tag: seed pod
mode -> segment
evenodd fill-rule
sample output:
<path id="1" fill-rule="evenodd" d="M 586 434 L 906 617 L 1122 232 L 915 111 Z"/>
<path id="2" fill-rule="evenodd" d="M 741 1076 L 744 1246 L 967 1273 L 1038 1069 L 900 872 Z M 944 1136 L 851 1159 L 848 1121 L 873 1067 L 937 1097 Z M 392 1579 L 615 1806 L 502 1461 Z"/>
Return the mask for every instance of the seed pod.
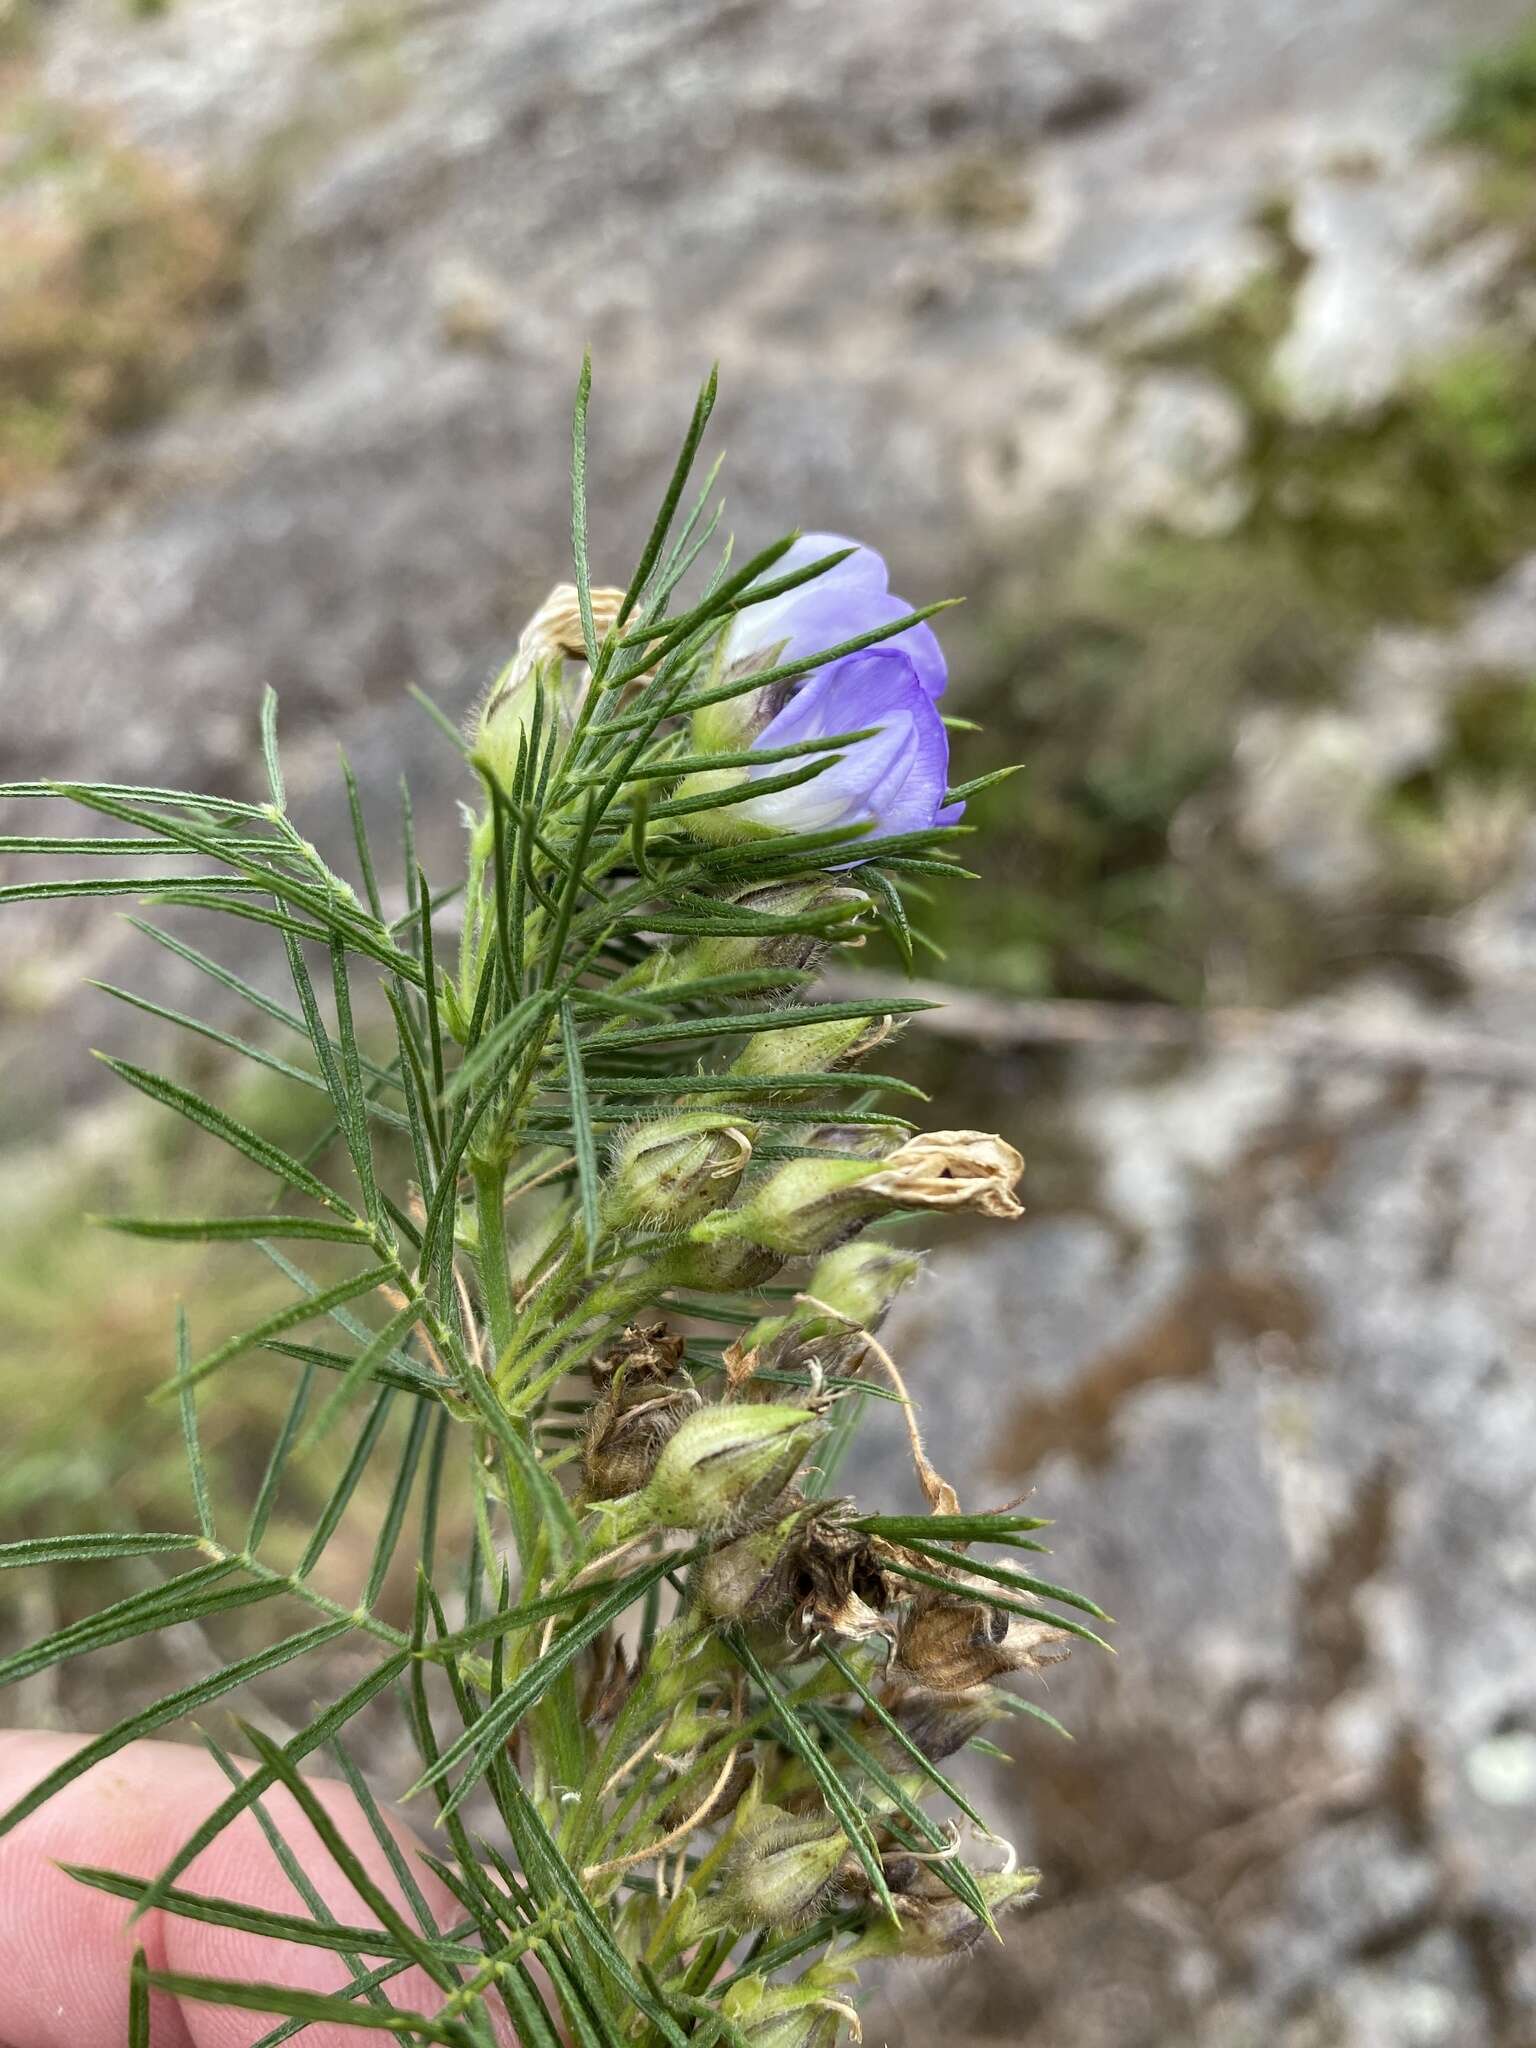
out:
<path id="1" fill-rule="evenodd" d="M 732 1924 L 788 1928 L 811 1920 L 835 1887 L 841 1872 L 853 1861 L 842 1828 L 821 1818 L 797 1818 L 776 1807 L 763 1805 L 745 1826 L 722 1874 L 721 1890 Z"/>
<path id="2" fill-rule="evenodd" d="M 764 1176 L 739 1206 L 706 1217 L 689 1232 L 694 1243 L 708 1244 L 741 1241 L 766 1247 L 786 1258 L 820 1253 L 847 1239 L 887 1206 L 879 1197 L 866 1194 L 860 1184 L 872 1168 L 860 1161 L 798 1159 L 789 1162 Z"/>
<path id="3" fill-rule="evenodd" d="M 724 1294 L 751 1292 L 775 1276 L 784 1262 L 780 1255 L 766 1248 L 743 1241 L 703 1244 L 684 1241 L 666 1245 L 648 1283 L 653 1294 L 665 1288 L 694 1289 L 704 1293 Z"/>
<path id="4" fill-rule="evenodd" d="M 877 1635 L 894 1636 L 894 1626 L 881 1617 L 899 1593 L 899 1582 L 884 1569 L 886 1547 L 877 1540 L 847 1526 L 841 1504 L 796 1500 L 791 1510 L 770 1525 L 720 1546 L 696 1571 L 692 1589 L 694 1601 L 711 1619 L 783 1628 L 802 1637 L 816 1632 L 858 1641 Z"/>
<path id="5" fill-rule="evenodd" d="M 856 1973 L 838 1960 L 811 1966 L 796 1982 L 774 1983 L 756 1973 L 738 1977 L 721 2001 L 721 2012 L 732 2022 L 737 2035 L 756 2048 L 833 2048 L 842 2027 L 856 2018 L 846 1999 L 849 1988 L 856 1985 Z"/>
<path id="6" fill-rule="evenodd" d="M 780 1404 L 718 1404 L 698 1410 L 683 1421 L 664 1448 L 647 1485 L 643 1505 L 662 1526 L 704 1532 L 725 1531 L 770 1508 L 789 1483 L 813 1444 L 826 1432 L 818 1409 Z"/>
<path id="7" fill-rule="evenodd" d="M 697 1567 L 692 1584 L 692 1596 L 699 1609 L 716 1622 L 768 1621 L 781 1607 L 781 1568 L 789 1535 L 800 1519 L 798 1512 L 719 1546 Z"/>
<path id="8" fill-rule="evenodd" d="M 841 2023 L 841 2016 L 807 2007 L 801 2011 L 770 2016 L 759 2024 L 746 2026 L 739 2031 L 752 2048 L 835 2048 Z"/>
<path id="9" fill-rule="evenodd" d="M 985 1727 L 1008 1711 L 994 1687 L 982 1684 L 959 1693 L 943 1692 L 914 1685 L 900 1688 L 885 1700 L 885 1705 L 906 1736 L 930 1762 L 939 1763 L 958 1752 Z M 890 1745 L 898 1766 L 906 1759 L 899 1745 Z"/>
<path id="10" fill-rule="evenodd" d="M 674 1230 L 693 1223 L 729 1201 L 751 1156 L 755 1127 L 708 1110 L 655 1119 L 634 1127 L 616 1148 L 609 1182 L 603 1194 L 604 1217 L 613 1226 Z"/>
<path id="11" fill-rule="evenodd" d="M 977 1592 L 958 1588 L 954 1594 L 933 1592 L 913 1600 L 897 1636 L 896 1661 L 902 1671 L 932 1692 L 960 1693 L 1011 1670 L 1035 1670 L 1059 1661 L 1069 1653 L 1072 1638 L 1060 1628 L 1015 1617 L 977 1597 Z"/>

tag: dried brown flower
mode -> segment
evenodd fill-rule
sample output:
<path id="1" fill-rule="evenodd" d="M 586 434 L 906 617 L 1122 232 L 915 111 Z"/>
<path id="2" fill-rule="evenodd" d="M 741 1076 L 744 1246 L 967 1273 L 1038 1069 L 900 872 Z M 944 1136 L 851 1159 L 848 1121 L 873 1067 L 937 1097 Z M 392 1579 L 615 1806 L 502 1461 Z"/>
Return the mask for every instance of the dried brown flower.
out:
<path id="1" fill-rule="evenodd" d="M 721 1546 L 699 1567 L 694 1597 L 713 1618 L 780 1626 L 799 1636 L 824 1633 L 852 1640 L 895 1635 L 894 1625 L 884 1617 L 899 1593 L 899 1582 L 885 1568 L 888 1546 L 845 1523 L 839 1504 L 796 1501 L 790 1512 L 768 1527 Z"/>
<path id="2" fill-rule="evenodd" d="M 999 1136 L 975 1131 L 942 1131 L 917 1134 L 885 1158 L 879 1169 L 861 1180 L 862 1189 L 884 1196 L 900 1206 L 973 1211 L 1008 1221 L 1024 1213 L 1013 1192 L 1024 1169 L 1022 1154 Z"/>
<path id="3" fill-rule="evenodd" d="M 647 1324 L 631 1323 L 606 1347 L 589 1361 L 589 1373 L 597 1387 L 606 1388 L 620 1377 L 625 1385 L 660 1382 L 671 1378 L 682 1363 L 686 1341 L 662 1320 Z"/>
<path id="4" fill-rule="evenodd" d="M 955 1593 L 927 1593 L 914 1600 L 902 1622 L 897 1640 L 896 1661 L 902 1672 L 932 1692 L 960 1693 L 1010 1671 L 1036 1670 L 1061 1660 L 1069 1651 L 1071 1639 L 1067 1632 L 1047 1624 L 1014 1617 L 962 1586 Z"/>
<path id="5" fill-rule="evenodd" d="M 906 1736 L 930 1762 L 938 1763 L 957 1753 L 989 1724 L 1007 1710 L 993 1686 L 979 1685 L 960 1693 L 940 1691 L 919 1684 L 894 1687 L 883 1702 Z"/>
<path id="6" fill-rule="evenodd" d="M 660 1455 L 683 1420 L 698 1409 L 702 1400 L 690 1381 L 675 1385 L 660 1384 L 653 1373 L 633 1377 L 629 1369 L 613 1377 L 608 1390 L 589 1412 L 582 1457 L 583 1487 L 587 1500 L 609 1500 L 637 1492 L 649 1481 Z"/>

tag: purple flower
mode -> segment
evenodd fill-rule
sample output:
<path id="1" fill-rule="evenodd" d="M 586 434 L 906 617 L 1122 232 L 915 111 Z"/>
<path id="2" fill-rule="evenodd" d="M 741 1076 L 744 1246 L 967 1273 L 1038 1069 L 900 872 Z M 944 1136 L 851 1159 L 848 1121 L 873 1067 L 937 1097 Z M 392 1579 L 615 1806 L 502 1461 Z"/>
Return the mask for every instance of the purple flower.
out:
<path id="1" fill-rule="evenodd" d="M 791 693 L 752 740 L 753 748 L 770 749 L 877 726 L 874 736 L 847 747 L 839 763 L 808 782 L 732 806 L 721 818 L 775 832 L 814 831 L 868 822 L 872 839 L 949 824 L 961 815 L 963 804 L 943 805 L 948 775 L 948 737 L 935 703 L 947 684 L 946 663 L 932 630 L 921 623 L 863 650 L 834 659 L 787 687 Z M 859 545 L 853 554 L 818 578 L 739 614 L 727 638 L 726 663 L 779 664 L 808 657 L 905 616 L 913 607 L 888 591 L 886 563 L 872 550 Z M 770 572 L 777 578 L 853 543 L 831 534 L 812 534 L 800 538 Z M 751 781 L 782 774 L 796 763 L 769 763 L 746 770 Z"/>

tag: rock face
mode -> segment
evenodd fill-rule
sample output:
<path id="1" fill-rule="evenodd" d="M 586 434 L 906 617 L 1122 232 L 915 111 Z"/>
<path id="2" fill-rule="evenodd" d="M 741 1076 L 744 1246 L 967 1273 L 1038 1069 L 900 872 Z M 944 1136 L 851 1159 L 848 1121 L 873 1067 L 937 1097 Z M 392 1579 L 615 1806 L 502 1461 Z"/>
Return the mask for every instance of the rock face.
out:
<path id="1" fill-rule="evenodd" d="M 582 342 L 597 355 L 592 525 L 599 574 L 629 560 L 708 361 L 720 357 L 731 521 L 748 543 L 800 523 L 869 535 L 913 599 L 1028 584 L 1040 565 L 1153 532 L 1202 543 L 1240 530 L 1253 502 L 1254 425 L 1208 343 L 1293 265 L 1270 343 L 1271 400 L 1304 429 L 1366 431 L 1422 359 L 1475 336 L 1506 275 L 1507 235 L 1474 214 L 1475 168 L 1431 144 L 1455 55 L 1523 19 L 1528 0 L 846 0 L 178 0 L 158 18 L 61 0 L 39 15 L 19 90 L 86 115 L 226 208 L 242 237 L 243 298 L 211 323 L 166 412 L 0 509 L 0 777 L 89 775 L 252 792 L 259 685 L 281 690 L 291 792 L 318 835 L 340 738 L 380 826 L 408 762 L 430 870 L 455 853 L 454 757 L 403 695 L 416 681 L 457 713 L 563 567 L 569 403 Z M 966 1068 L 965 1087 L 1028 1153 L 1057 1147 L 1024 1226 L 948 1249 L 892 1337 L 912 1364 L 933 1453 L 971 1502 L 1021 1490 L 1058 1523 L 1060 1570 L 1121 1617 L 1119 1661 L 1078 1655 L 1049 1694 L 1077 1746 L 1020 1723 L 1015 1771 L 992 1789 L 1047 1883 L 1007 1946 L 939 1979 L 912 1975 L 869 2016 L 870 2039 L 1110 2048 L 1530 2048 L 1536 2037 L 1535 1279 L 1536 1097 L 1429 1071 L 1343 1071 L 1245 1052 L 1144 1066 L 1104 1052 Z M 1509 806 L 1458 721 L 1469 682 L 1536 671 L 1536 571 L 1529 560 L 1431 629 L 1383 620 L 1321 703 L 1249 703 L 1232 738 L 1233 827 L 1243 853 L 1328 929 L 1382 882 L 1384 810 L 1456 745 L 1472 767 L 1411 844 L 1458 901 L 1485 867 L 1500 886 L 1435 935 L 1470 1023 L 1528 1029 L 1536 866 L 1528 804 Z M 15 1139 L 56 1119 L 102 1016 L 74 996 L 84 973 L 120 978 L 118 924 L 54 903 L 0 917 L 0 1076 Z M 998 609 L 951 630 L 959 686 Z M 1360 977 L 1338 1003 L 1402 1005 L 1402 994 Z M 900 1491 L 899 1451 L 860 1483 Z"/>
<path id="2" fill-rule="evenodd" d="M 1052 1569 L 1121 1617 L 1115 1663 L 1083 1650 L 1035 1696 L 1074 1731 L 1074 1747 L 1023 1723 L 1006 1738 L 1019 1763 L 985 1790 L 1012 1810 L 1021 1852 L 1046 1871 L 1041 1903 L 1010 1928 L 1009 1949 L 934 1987 L 927 2021 L 953 2030 L 960 2001 L 981 2039 L 1085 2048 L 1257 2042 L 1519 2044 L 1536 2038 L 1536 1665 L 1529 1626 L 1536 1575 L 1536 1383 L 1528 1245 L 1536 1220 L 1536 1103 L 1527 1092 L 1417 1072 L 1345 1073 L 1244 1053 L 1197 1060 L 1170 1074 L 1095 1053 L 1048 1077 L 1021 1065 L 997 1078 L 1018 1106 L 1005 1127 L 1029 1149 L 1030 1101 L 1047 1077 L 1079 1137 L 1080 1186 L 1049 1185 L 1062 1210 L 943 1254 L 888 1338 L 915 1366 L 929 1451 L 976 1506 L 1030 1489 L 1030 1510 L 1054 1518 Z M 925 2039 L 923 1977 L 895 1994 L 909 2040 Z M 896 1442 L 860 1490 L 912 1489 Z"/>

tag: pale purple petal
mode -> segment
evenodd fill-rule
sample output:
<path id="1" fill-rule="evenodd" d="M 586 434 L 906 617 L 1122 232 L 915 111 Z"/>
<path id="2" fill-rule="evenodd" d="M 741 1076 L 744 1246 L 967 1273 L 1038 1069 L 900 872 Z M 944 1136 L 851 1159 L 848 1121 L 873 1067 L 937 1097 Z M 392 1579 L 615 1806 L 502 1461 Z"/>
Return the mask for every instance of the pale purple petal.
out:
<path id="1" fill-rule="evenodd" d="M 841 825 L 872 824 L 872 839 L 931 827 L 940 811 L 949 771 L 947 733 L 909 658 L 899 649 L 879 646 L 834 662 L 815 674 L 758 737 L 756 745 L 767 749 L 870 727 L 879 728 L 871 738 L 852 744 L 838 763 L 807 784 L 754 799 L 740 807 L 744 818 L 773 830 L 815 831 Z M 782 772 L 782 764 L 767 763 L 751 772 L 755 780 Z M 960 807 L 951 806 L 943 821 L 950 823 Z"/>
<path id="2" fill-rule="evenodd" d="M 846 547 L 856 546 L 853 554 L 812 581 L 741 612 L 731 626 L 727 659 L 735 661 L 773 652 L 777 661 L 803 660 L 906 616 L 914 607 L 888 591 L 886 565 L 876 552 L 834 534 L 813 534 L 796 541 L 770 573 L 771 581 Z M 876 645 L 904 652 L 928 695 L 937 699 L 947 684 L 947 669 L 938 642 L 925 622 Z"/>

